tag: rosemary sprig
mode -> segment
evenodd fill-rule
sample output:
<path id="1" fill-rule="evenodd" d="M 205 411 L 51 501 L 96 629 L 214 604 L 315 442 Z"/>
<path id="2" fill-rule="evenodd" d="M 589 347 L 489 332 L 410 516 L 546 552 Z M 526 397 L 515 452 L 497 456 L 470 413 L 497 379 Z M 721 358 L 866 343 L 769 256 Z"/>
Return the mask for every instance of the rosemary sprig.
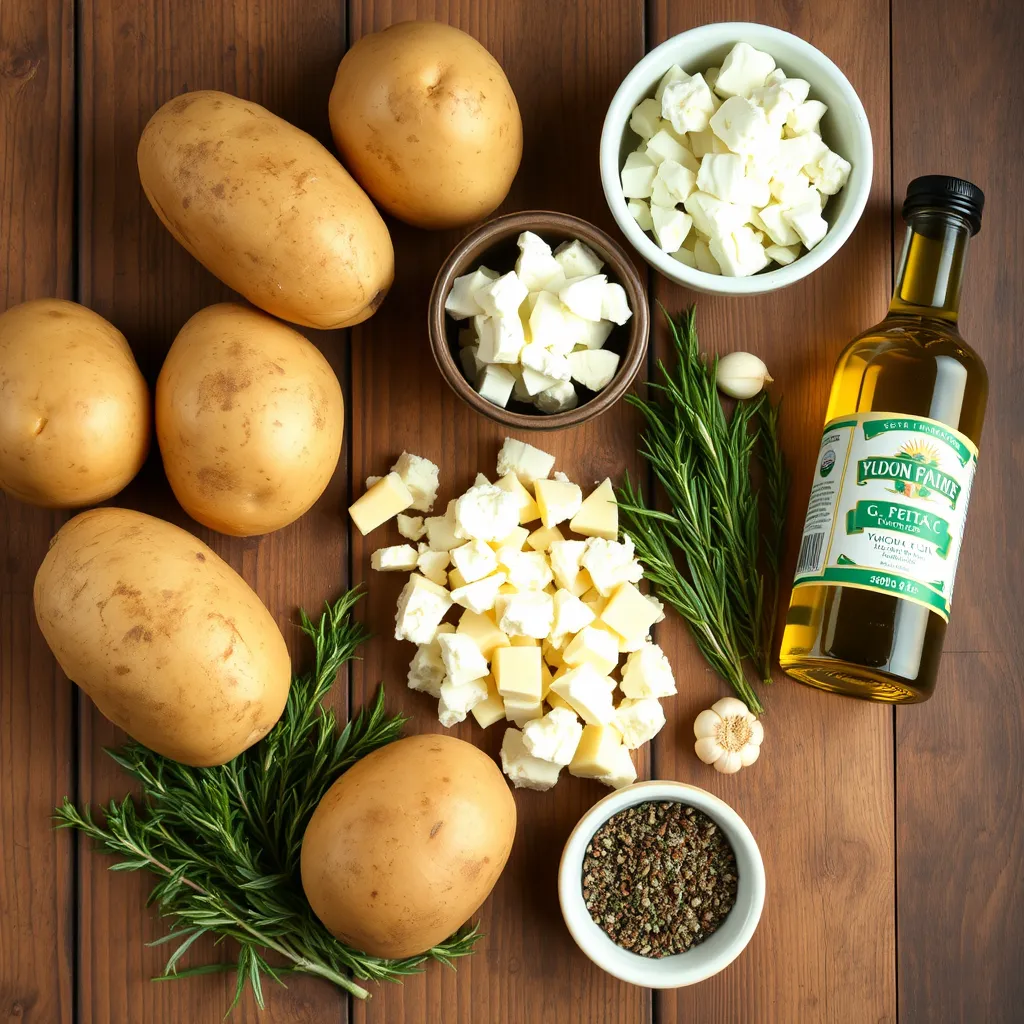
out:
<path id="1" fill-rule="evenodd" d="M 726 417 L 715 383 L 717 362 L 700 354 L 693 306 L 676 321 L 667 315 L 676 356 L 672 371 L 659 361 L 660 380 L 650 383 L 651 398 L 629 395 L 627 400 L 642 412 L 645 422 L 640 449 L 667 498 L 672 512 L 663 512 L 647 504 L 641 489 L 626 479 L 619 501 L 626 527 L 658 596 L 682 614 L 702 654 L 755 713 L 764 710 L 745 676 L 743 661 L 748 658 L 763 681 L 771 681 L 771 653 L 788 480 L 777 434 L 778 411 L 765 396 L 738 402 L 730 419 Z M 760 526 L 759 496 L 751 480 L 751 461 L 755 450 L 764 469 L 767 495 L 767 526 Z"/>
<path id="2" fill-rule="evenodd" d="M 141 785 L 141 800 L 111 801 L 98 821 L 87 806 L 80 811 L 68 798 L 55 810 L 56 827 L 74 828 L 89 836 L 100 850 L 121 858 L 110 870 L 148 870 L 159 877 L 148 900 L 174 921 L 168 934 L 154 944 L 177 943 L 158 981 L 235 969 L 238 978 L 232 1009 L 249 985 L 260 1008 L 264 1007 L 262 976 L 281 983 L 286 973 L 307 973 L 323 978 L 363 999 L 370 993 L 354 980 L 393 981 L 417 971 L 428 959 L 448 964 L 472 952 L 477 929 L 464 929 L 423 955 L 393 961 L 371 956 L 338 942 L 316 918 L 304 896 L 299 875 L 302 836 L 316 806 L 336 778 L 361 757 L 399 737 L 405 718 L 385 714 L 381 687 L 373 703 L 338 732 L 335 712 L 321 704 L 343 664 L 350 660 L 369 633 L 351 618 L 351 609 L 361 595 L 354 590 L 328 606 L 317 624 L 301 612 L 301 627 L 315 645 L 314 669 L 295 676 L 282 718 L 263 740 L 224 766 L 191 769 L 133 742 L 109 755 Z M 237 962 L 178 969 L 192 944 L 207 933 L 239 944 Z"/>

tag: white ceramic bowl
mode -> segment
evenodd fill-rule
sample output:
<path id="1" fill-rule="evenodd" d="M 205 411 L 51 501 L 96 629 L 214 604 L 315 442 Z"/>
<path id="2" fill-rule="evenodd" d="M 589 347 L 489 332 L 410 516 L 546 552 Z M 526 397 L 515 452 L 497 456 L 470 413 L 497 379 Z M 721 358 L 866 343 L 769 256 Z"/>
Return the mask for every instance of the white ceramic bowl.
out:
<path id="1" fill-rule="evenodd" d="M 580 949 L 600 968 L 625 982 L 649 988 L 675 988 L 695 984 L 718 973 L 735 960 L 749 942 L 759 922 L 765 897 L 765 872 L 759 849 L 748 827 L 731 807 L 703 789 L 674 781 L 648 781 L 617 790 L 599 801 L 580 819 L 565 845 L 559 868 L 558 884 L 560 905 L 566 925 Z M 731 845 L 736 859 L 738 878 L 737 901 L 721 926 L 704 942 L 681 954 L 657 959 L 647 958 L 618 947 L 591 917 L 582 897 L 582 867 L 585 849 L 598 828 L 621 809 L 649 801 L 679 801 L 701 810 L 719 825 Z"/>
<path id="2" fill-rule="evenodd" d="M 676 35 L 647 54 L 624 79 L 611 102 L 603 127 L 600 149 L 600 169 L 605 195 L 616 222 L 629 241 L 650 265 L 668 278 L 696 291 L 726 295 L 752 295 L 777 290 L 804 278 L 829 260 L 847 240 L 865 208 L 872 179 L 873 149 L 869 124 L 861 101 L 845 76 L 830 59 L 802 38 L 760 23 L 713 23 Z M 713 275 L 688 267 L 661 250 L 650 235 L 642 230 L 628 211 L 618 175 L 627 154 L 636 148 L 640 139 L 629 127 L 630 114 L 639 102 L 652 94 L 668 67 L 676 63 L 691 75 L 720 64 L 733 45 L 740 40 L 771 54 L 788 76 L 803 78 L 810 83 L 810 98 L 822 100 L 829 108 L 821 124 L 824 142 L 850 162 L 853 168 L 846 186 L 828 201 L 823 214 L 830 227 L 823 241 L 789 265 L 744 278 Z"/>

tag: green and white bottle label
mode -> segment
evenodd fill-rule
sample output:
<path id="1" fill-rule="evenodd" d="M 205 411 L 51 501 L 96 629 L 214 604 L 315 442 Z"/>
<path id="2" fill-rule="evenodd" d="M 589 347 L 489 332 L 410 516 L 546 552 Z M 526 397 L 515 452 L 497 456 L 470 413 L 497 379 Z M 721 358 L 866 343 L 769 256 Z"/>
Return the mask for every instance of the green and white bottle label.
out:
<path id="1" fill-rule="evenodd" d="M 795 587 L 825 583 L 860 588 L 897 596 L 927 606 L 948 621 L 954 579 L 979 450 L 968 437 L 940 422 L 922 417 L 881 413 L 864 413 L 838 418 L 824 427 L 796 569 Z"/>

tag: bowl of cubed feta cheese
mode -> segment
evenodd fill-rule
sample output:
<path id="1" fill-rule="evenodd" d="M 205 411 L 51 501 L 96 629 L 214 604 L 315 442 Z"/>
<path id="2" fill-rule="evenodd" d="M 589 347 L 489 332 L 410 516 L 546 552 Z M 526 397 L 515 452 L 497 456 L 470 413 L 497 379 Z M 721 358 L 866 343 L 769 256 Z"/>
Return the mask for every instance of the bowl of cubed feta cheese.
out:
<path id="1" fill-rule="evenodd" d="M 428 326 L 434 359 L 447 383 L 468 404 L 486 416 L 511 428 L 552 429 L 574 426 L 602 413 L 624 395 L 645 359 L 649 325 L 647 298 L 641 276 L 624 250 L 604 232 L 586 221 L 561 213 L 533 211 L 502 216 L 480 226 L 457 245 L 439 271 L 429 303 Z"/>
<path id="2" fill-rule="evenodd" d="M 599 152 L 603 188 L 615 221 L 642 257 L 664 276 L 696 291 L 728 295 L 760 294 L 788 286 L 825 264 L 847 240 L 863 213 L 871 186 L 873 151 L 869 124 L 861 101 L 840 68 L 810 43 L 782 30 L 755 23 L 722 23 L 703 26 L 674 36 L 645 56 L 624 79 L 608 108 Z"/>

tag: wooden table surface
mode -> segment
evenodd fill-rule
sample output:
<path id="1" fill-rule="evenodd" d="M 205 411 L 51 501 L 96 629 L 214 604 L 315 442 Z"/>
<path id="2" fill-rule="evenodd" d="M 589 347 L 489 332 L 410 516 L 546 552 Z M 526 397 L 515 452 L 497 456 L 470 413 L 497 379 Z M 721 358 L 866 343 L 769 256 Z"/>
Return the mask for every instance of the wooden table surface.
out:
<path id="1" fill-rule="evenodd" d="M 959 173 L 986 189 L 985 225 L 972 247 L 963 299 L 963 333 L 986 359 L 992 383 L 983 451 L 939 686 L 930 703 L 896 710 L 821 694 L 779 676 L 769 694 L 765 754 L 756 766 L 728 779 L 699 764 L 692 751 L 692 717 L 726 690 L 703 664 L 678 621 L 658 628 L 681 683 L 665 728 L 641 759 L 642 775 L 691 781 L 724 797 L 747 819 L 763 850 L 769 889 L 762 923 L 747 951 L 718 977 L 691 989 L 653 994 L 604 976 L 578 952 L 560 921 L 555 888 L 556 860 L 572 824 L 605 790 L 572 778 L 549 793 L 516 792 L 521 822 L 512 860 L 480 918 L 487 938 L 457 972 L 436 968 L 360 1003 L 310 978 L 270 987 L 266 1019 L 274 1022 L 736 1024 L 1011 1022 L 1024 1019 L 1024 858 L 1021 580 L 1024 350 L 1015 334 L 1024 319 L 1020 282 L 1024 228 L 1022 18 L 1017 0 L 813 0 L 571 1 L 451 0 L 4 0 L 0 0 L 0 308 L 51 294 L 85 302 L 125 332 L 151 384 L 174 334 L 196 310 L 229 294 L 159 224 L 139 187 L 134 154 L 141 127 L 160 104 L 183 90 L 216 87 L 256 100 L 327 142 L 327 98 L 338 61 L 351 40 L 409 17 L 445 19 L 477 36 L 502 63 L 519 99 L 525 127 L 524 161 L 504 209 L 546 208 L 574 213 L 614 231 L 599 185 L 596 150 L 604 111 L 618 83 L 645 51 L 678 31 L 715 20 L 764 21 L 806 37 L 840 65 L 860 94 L 874 131 L 873 194 L 858 230 L 829 265 L 796 286 L 767 298 L 699 301 L 701 340 L 708 350 L 754 349 L 764 356 L 785 398 L 784 440 L 794 473 L 788 579 L 835 356 L 849 338 L 884 315 L 903 232 L 897 209 L 907 182 L 919 173 Z M 0 1021 L 52 1024 L 210 1024 L 220 1021 L 235 981 L 229 975 L 154 985 L 166 948 L 146 948 L 166 927 L 143 906 L 150 878 L 114 873 L 70 833 L 51 833 L 48 814 L 64 794 L 95 803 L 127 788 L 101 747 L 121 739 L 57 669 L 33 621 L 30 587 L 50 537 L 66 516 L 0 499 Z M 394 224 L 397 283 L 378 315 L 351 331 L 309 333 L 335 367 L 345 390 L 349 421 L 341 464 L 323 499 L 295 525 L 263 538 L 236 541 L 195 526 L 174 502 L 156 456 L 117 501 L 190 527 L 244 575 L 270 607 L 298 653 L 295 615 L 367 576 L 369 553 L 382 539 L 354 536 L 344 509 L 367 475 L 381 473 L 404 448 L 438 461 L 447 495 L 492 467 L 503 432 L 462 405 L 441 381 L 429 355 L 424 314 L 429 284 L 458 232 L 428 234 Z M 358 706 L 383 678 L 391 707 L 412 714 L 414 730 L 439 730 L 430 701 L 403 686 L 411 647 L 387 639 L 399 580 L 376 577 L 362 613 L 379 636 L 333 695 L 339 707 Z M 579 481 L 638 468 L 635 416 L 621 405 L 592 426 L 536 438 Z M 650 298 L 677 310 L 694 297 L 649 273 Z M 496 753 L 501 734 L 464 723 L 454 731 Z M 259 1013 L 249 996 L 230 1020 L 254 1022 Z M 195 946 L 192 963 L 229 954 Z"/>

